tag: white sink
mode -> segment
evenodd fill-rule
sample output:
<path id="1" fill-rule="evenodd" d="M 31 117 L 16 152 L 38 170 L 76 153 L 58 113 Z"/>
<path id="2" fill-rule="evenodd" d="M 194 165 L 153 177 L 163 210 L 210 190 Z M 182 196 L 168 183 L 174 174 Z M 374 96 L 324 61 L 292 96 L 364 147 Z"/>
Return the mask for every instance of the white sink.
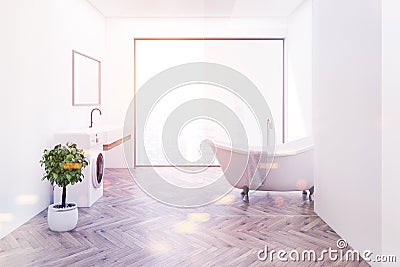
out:
<path id="1" fill-rule="evenodd" d="M 110 128 L 108 129 L 103 131 L 104 143 L 108 144 L 120 139 L 123 138 L 123 128 Z"/>
<path id="2" fill-rule="evenodd" d="M 77 129 L 67 130 L 63 132 L 55 134 L 55 142 L 58 143 L 64 144 L 67 142 L 72 142 L 77 144 L 79 148 L 86 149 L 91 148 L 94 146 L 111 143 L 123 137 L 123 132 L 122 127 L 115 127 L 109 126 L 111 127 L 99 127 L 93 128 Z"/>

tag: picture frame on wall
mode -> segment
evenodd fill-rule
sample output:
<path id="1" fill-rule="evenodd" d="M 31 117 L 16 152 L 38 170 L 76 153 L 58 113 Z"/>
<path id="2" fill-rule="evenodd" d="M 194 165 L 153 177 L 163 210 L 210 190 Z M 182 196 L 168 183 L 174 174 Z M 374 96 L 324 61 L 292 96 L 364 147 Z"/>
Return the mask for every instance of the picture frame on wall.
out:
<path id="1" fill-rule="evenodd" d="M 73 49 L 72 54 L 72 106 L 95 106 L 101 104 L 101 62 L 94 58 Z"/>

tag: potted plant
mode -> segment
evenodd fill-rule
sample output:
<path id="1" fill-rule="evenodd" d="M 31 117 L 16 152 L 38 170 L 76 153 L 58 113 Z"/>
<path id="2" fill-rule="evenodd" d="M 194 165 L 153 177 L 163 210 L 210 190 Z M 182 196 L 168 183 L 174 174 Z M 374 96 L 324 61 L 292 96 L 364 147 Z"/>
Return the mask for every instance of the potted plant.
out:
<path id="1" fill-rule="evenodd" d="M 62 188 L 62 196 L 61 203 L 55 203 L 48 206 L 48 224 L 50 229 L 54 231 L 70 231 L 76 227 L 78 219 L 78 211 L 76 203 L 66 203 L 66 190 L 68 185 L 74 185 L 74 184 L 82 181 L 83 175 L 82 171 L 88 164 L 88 162 L 84 155 L 84 150 L 78 149 L 76 144 L 67 143 L 66 145 L 59 144 L 50 150 L 45 149 L 42 156 L 40 163 L 45 169 L 42 180 L 47 179 L 54 188 L 55 185 Z"/>

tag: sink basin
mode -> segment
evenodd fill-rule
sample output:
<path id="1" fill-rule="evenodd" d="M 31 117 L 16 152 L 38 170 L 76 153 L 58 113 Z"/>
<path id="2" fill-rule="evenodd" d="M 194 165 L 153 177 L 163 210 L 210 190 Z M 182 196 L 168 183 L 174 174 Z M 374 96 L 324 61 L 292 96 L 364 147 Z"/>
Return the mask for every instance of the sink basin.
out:
<path id="1" fill-rule="evenodd" d="M 111 128 L 109 129 L 104 131 L 103 134 L 104 139 L 104 143 L 111 143 L 117 140 L 122 138 L 123 136 L 123 129 L 121 128 Z"/>
<path id="2" fill-rule="evenodd" d="M 77 144 L 79 148 L 86 149 L 91 148 L 94 146 L 110 143 L 122 138 L 123 132 L 121 127 L 114 127 L 101 127 L 80 129 L 76 129 L 68 130 L 64 132 L 55 134 L 55 142 L 58 143 L 64 144 L 67 142 L 72 142 Z"/>

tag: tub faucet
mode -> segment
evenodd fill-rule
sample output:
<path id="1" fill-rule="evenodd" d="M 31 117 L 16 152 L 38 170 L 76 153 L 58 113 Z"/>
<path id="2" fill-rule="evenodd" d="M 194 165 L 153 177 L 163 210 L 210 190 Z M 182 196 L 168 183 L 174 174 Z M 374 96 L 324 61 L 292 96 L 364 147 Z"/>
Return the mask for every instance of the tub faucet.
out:
<path id="1" fill-rule="evenodd" d="M 89 128 L 92 128 L 93 126 L 93 112 L 96 110 L 98 110 L 101 116 L 102 114 L 102 113 L 100 109 L 96 108 L 94 108 L 93 110 L 92 108 L 90 119 L 90 124 Z"/>
<path id="2" fill-rule="evenodd" d="M 272 122 L 272 121 L 269 117 L 267 120 L 267 134 L 266 132 L 267 136 L 266 134 L 267 147 L 269 148 L 270 140 L 269 141 L 270 137 L 270 133 L 269 130 L 272 130 L 273 129 Z"/>
<path id="3" fill-rule="evenodd" d="M 272 129 L 272 122 L 270 118 L 268 118 L 267 121 L 267 129 Z"/>

